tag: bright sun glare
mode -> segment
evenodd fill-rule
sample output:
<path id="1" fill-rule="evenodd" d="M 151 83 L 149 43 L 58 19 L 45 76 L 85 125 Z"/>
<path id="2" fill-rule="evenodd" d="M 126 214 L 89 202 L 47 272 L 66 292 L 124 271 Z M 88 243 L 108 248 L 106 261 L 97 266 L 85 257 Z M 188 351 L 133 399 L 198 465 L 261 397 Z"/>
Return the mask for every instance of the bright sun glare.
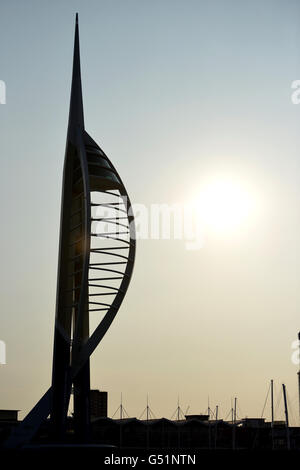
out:
<path id="1" fill-rule="evenodd" d="M 254 195 L 248 190 L 246 185 L 243 185 L 233 180 L 227 179 L 214 179 L 203 185 L 193 203 L 199 222 L 207 229 L 217 234 L 224 233 L 230 233 L 246 223 L 254 209 L 255 203 Z"/>

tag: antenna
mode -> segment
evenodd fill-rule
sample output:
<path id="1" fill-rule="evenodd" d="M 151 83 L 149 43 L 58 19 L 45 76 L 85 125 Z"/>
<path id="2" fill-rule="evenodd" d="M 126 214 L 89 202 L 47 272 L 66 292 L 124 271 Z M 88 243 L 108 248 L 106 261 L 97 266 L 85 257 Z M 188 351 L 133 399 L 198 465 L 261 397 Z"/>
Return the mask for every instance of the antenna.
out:
<path id="1" fill-rule="evenodd" d="M 300 332 L 298 332 L 298 340 L 299 352 L 298 361 L 299 367 L 297 375 L 298 375 L 298 391 L 299 407 L 299 422 L 300 420 Z"/>
<path id="2" fill-rule="evenodd" d="M 271 421 L 273 427 L 274 424 L 274 389 L 273 378 L 271 381 Z"/>
<path id="3" fill-rule="evenodd" d="M 274 451 L 274 389 L 273 378 L 271 381 L 271 428 L 272 444 L 272 448 Z"/>
<path id="4" fill-rule="evenodd" d="M 185 418 L 184 414 L 180 406 L 179 396 L 178 395 L 177 407 L 173 414 L 172 413 L 171 419 L 175 416 L 177 417 L 177 421 L 179 421 L 181 416 L 182 420 L 183 419 Z"/>
<path id="5" fill-rule="evenodd" d="M 232 405 L 231 411 L 232 417 L 232 449 L 235 450 L 236 446 L 236 410 L 237 398 L 234 398 L 234 409 Z M 232 400 L 231 398 L 231 402 L 232 404 Z"/>
<path id="6" fill-rule="evenodd" d="M 289 424 L 288 410 L 287 403 L 286 392 L 286 388 L 285 384 L 282 384 L 283 392 L 284 403 L 285 415 L 286 426 L 287 436 L 287 449 L 290 450 L 290 441 Z"/>
<path id="7" fill-rule="evenodd" d="M 237 413 L 237 399 L 235 396 L 234 403 L 234 424 L 236 423 Z"/>
<path id="8" fill-rule="evenodd" d="M 140 420 L 143 416 L 145 412 L 146 414 L 146 419 L 148 422 L 149 418 L 151 419 L 156 419 L 156 418 L 149 405 L 149 398 L 147 393 L 147 396 L 146 407 L 143 411 L 139 418 Z"/>
<path id="9" fill-rule="evenodd" d="M 122 420 L 125 416 L 125 414 L 128 419 L 129 417 L 129 416 L 126 410 L 123 405 L 122 394 L 121 392 L 121 401 L 119 406 L 113 415 L 112 418 L 114 418 L 114 417 L 118 412 L 119 410 L 120 414 L 120 419 Z"/>
<path id="10" fill-rule="evenodd" d="M 219 407 L 220 406 L 216 405 L 215 415 L 215 419 L 214 434 L 214 447 L 216 450 L 217 446 L 217 435 L 218 419 L 218 415 Z"/>

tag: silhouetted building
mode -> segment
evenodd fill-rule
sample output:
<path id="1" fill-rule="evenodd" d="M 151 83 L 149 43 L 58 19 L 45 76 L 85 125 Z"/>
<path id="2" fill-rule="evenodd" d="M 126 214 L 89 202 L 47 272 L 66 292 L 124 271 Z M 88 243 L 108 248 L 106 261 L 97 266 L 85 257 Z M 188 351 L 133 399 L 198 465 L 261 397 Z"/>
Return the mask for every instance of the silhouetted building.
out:
<path id="1" fill-rule="evenodd" d="M 18 411 L 20 410 L 0 410 L 0 421 L 15 422 L 19 421 L 18 420 Z"/>
<path id="2" fill-rule="evenodd" d="M 209 415 L 204 415 L 200 414 L 198 415 L 185 415 L 186 420 L 196 419 L 200 421 L 208 421 L 209 419 Z"/>
<path id="3" fill-rule="evenodd" d="M 250 428 L 258 428 L 263 427 L 270 426 L 270 423 L 266 423 L 264 418 L 245 418 L 241 420 L 241 422 L 242 426 Z"/>
<path id="4" fill-rule="evenodd" d="M 287 435 L 285 427 L 275 429 L 272 434 L 271 423 L 256 418 L 243 420 L 235 424 L 221 420 L 210 421 L 197 418 L 193 418 L 182 420 L 169 420 L 165 418 L 144 420 L 133 418 L 120 419 L 98 418 L 92 422 L 92 434 L 93 442 L 105 445 L 113 445 L 118 448 L 135 449 L 220 449 L 260 450 L 283 449 L 287 449 Z M 300 427 L 290 427 L 291 449 L 298 449 L 300 445 Z"/>
<path id="5" fill-rule="evenodd" d="M 107 415 L 108 395 L 106 391 L 101 391 L 94 389 L 95 390 L 90 390 L 90 412 L 91 418 L 96 418 L 107 417 Z"/>
<path id="6" fill-rule="evenodd" d="M 0 443 L 6 439 L 17 425 L 18 423 L 18 411 L 20 410 L 2 410 L 4 409 L 0 410 Z"/>

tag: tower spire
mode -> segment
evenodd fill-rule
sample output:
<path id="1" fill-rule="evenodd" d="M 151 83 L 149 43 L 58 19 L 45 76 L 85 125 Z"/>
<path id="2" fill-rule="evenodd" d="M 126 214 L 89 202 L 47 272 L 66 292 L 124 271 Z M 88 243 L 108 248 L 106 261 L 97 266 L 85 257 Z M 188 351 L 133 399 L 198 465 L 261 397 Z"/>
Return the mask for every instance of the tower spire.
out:
<path id="1" fill-rule="evenodd" d="M 84 128 L 84 116 L 83 109 L 82 88 L 81 79 L 80 56 L 79 35 L 78 14 L 76 12 L 74 45 L 73 62 L 72 82 L 70 103 L 69 120 L 68 130 L 69 136 L 74 141 L 74 133 L 75 129 L 80 128 L 82 131 Z"/>
<path id="2" fill-rule="evenodd" d="M 88 442 L 90 433 L 90 356 L 102 339 L 117 314 L 127 290 L 133 270 L 135 254 L 135 240 L 134 219 L 128 194 L 116 170 L 108 158 L 93 139 L 85 131 L 84 124 L 80 64 L 78 16 L 76 14 L 72 81 L 68 128 L 62 186 L 62 196 L 55 321 L 52 376 L 52 385 L 7 441 L 4 447 L 15 448 L 29 442 L 50 414 L 49 436 L 56 442 L 67 442 L 67 415 L 72 387 L 74 391 L 74 437 L 77 442 Z M 114 255 L 123 257 L 122 264 L 126 265 L 122 271 L 108 270 L 119 275 L 106 277 L 102 272 L 108 271 L 101 266 L 120 264 L 114 259 L 104 240 L 99 240 L 97 251 L 93 249 L 95 237 L 102 237 L 102 227 L 97 231 L 92 230 L 94 205 L 100 206 L 107 205 L 107 194 L 113 195 L 112 236 L 109 244 L 113 245 Z M 90 336 L 89 324 L 90 314 L 96 311 L 106 311 Z M 127 237 L 117 238 L 119 231 L 118 216 L 120 209 L 124 215 L 123 233 Z M 105 295 L 107 290 L 113 290 L 113 297 L 104 303 L 99 301 L 98 296 Z M 96 269 L 98 274 L 105 277 L 100 279 L 90 272 Z M 121 402 L 121 413 L 124 418 L 125 409 Z"/>

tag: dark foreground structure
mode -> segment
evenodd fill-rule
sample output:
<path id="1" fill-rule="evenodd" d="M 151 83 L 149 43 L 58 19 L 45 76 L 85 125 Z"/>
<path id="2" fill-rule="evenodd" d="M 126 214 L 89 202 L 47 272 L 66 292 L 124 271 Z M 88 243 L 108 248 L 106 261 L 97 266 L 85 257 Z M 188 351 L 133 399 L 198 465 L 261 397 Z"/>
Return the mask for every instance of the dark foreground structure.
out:
<path id="1" fill-rule="evenodd" d="M 133 270 L 135 254 L 135 230 L 131 204 L 125 187 L 117 171 L 103 151 L 85 130 L 84 121 L 80 64 L 78 18 L 76 14 L 72 83 L 62 191 L 60 234 L 53 361 L 52 386 L 18 427 L 5 444 L 7 448 L 15 448 L 30 442 L 44 421 L 50 416 L 49 438 L 56 442 L 64 442 L 66 438 L 68 412 L 71 392 L 74 398 L 74 435 L 78 443 L 88 442 L 90 438 L 90 357 L 110 326 L 118 311 L 128 288 Z M 90 315 L 97 319 L 94 330 L 91 335 Z"/>
<path id="2" fill-rule="evenodd" d="M 233 423 L 221 420 L 209 422 L 208 417 L 198 415 L 181 420 L 174 421 L 163 418 L 159 419 L 140 420 L 135 418 L 120 419 L 100 418 L 92 420 L 91 427 L 91 439 L 89 444 L 83 447 L 76 444 L 75 421 L 68 417 L 65 443 L 63 447 L 59 447 L 52 442 L 50 433 L 51 427 L 50 421 L 45 421 L 30 445 L 23 447 L 16 456 L 22 458 L 27 457 L 30 461 L 38 455 L 49 458 L 56 458 L 57 454 L 64 456 L 69 460 L 80 457 L 87 458 L 96 458 L 99 465 L 106 463 L 122 464 L 132 468 L 133 461 L 128 459 L 138 459 L 136 465 L 141 466 L 160 464 L 193 464 L 203 465 L 204 459 L 208 458 L 212 462 L 245 464 L 245 459 L 254 463 L 261 463 L 263 458 L 267 458 L 268 463 L 281 461 L 284 465 L 294 458 L 299 458 L 300 436 L 300 428 L 296 427 L 287 429 L 284 423 L 276 423 L 273 427 L 263 419 L 246 419 Z M 0 423 L 0 434 L 3 438 L 16 423 Z M 289 432 L 290 450 L 288 450 L 287 431 Z"/>

